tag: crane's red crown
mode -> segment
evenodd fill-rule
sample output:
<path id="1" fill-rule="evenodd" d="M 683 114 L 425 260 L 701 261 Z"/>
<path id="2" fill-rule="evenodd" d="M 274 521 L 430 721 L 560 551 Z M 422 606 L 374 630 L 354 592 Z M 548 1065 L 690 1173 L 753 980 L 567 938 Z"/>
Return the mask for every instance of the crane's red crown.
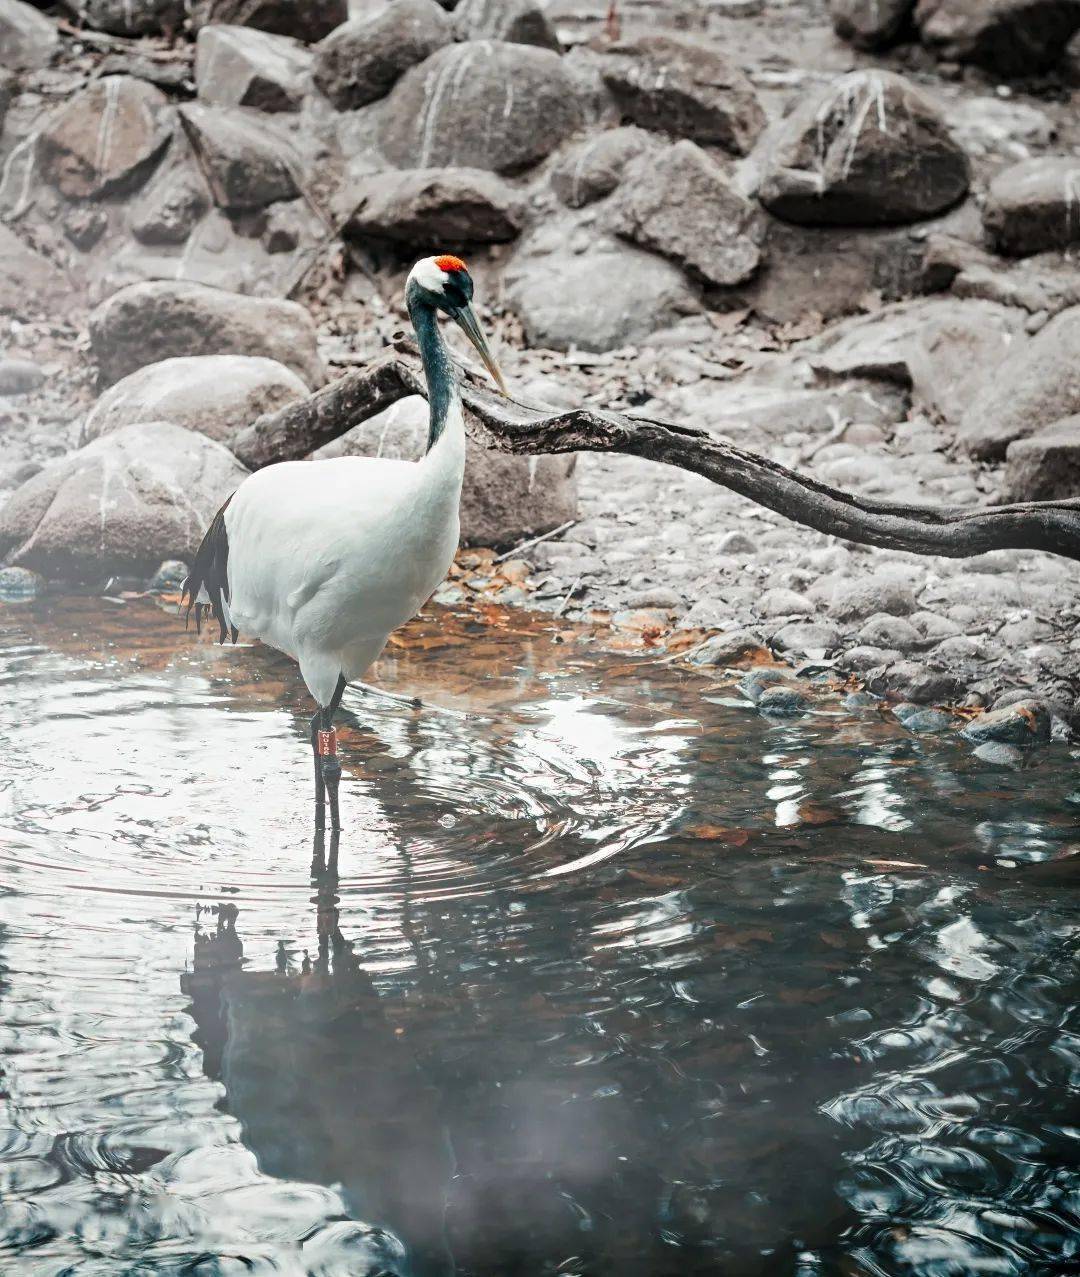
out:
<path id="1" fill-rule="evenodd" d="M 445 272 L 467 271 L 466 263 L 458 257 L 451 255 L 443 255 L 435 258 L 435 265 Z"/>

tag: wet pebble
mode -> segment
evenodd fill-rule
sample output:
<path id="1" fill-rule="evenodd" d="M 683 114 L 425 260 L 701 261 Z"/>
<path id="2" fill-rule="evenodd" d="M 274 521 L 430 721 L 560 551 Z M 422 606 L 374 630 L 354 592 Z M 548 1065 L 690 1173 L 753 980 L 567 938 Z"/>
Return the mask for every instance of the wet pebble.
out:
<path id="1" fill-rule="evenodd" d="M 45 579 L 36 572 L 24 568 L 10 566 L 0 568 L 0 601 L 7 603 L 29 601 L 35 598 L 45 590 Z"/>
<path id="2" fill-rule="evenodd" d="M 934 733 L 944 731 L 951 727 L 953 721 L 951 715 L 937 708 L 916 705 L 909 702 L 901 702 L 893 707 L 893 713 L 906 729 L 915 733 Z"/>
<path id="3" fill-rule="evenodd" d="M 756 704 L 767 689 L 780 685 L 792 686 L 792 681 L 788 672 L 778 667 L 759 667 L 748 672 L 739 683 L 739 688 L 746 697 Z"/>
<path id="4" fill-rule="evenodd" d="M 162 562 L 151 579 L 148 586 L 149 590 L 155 592 L 170 592 L 181 587 L 188 574 L 188 565 L 180 560 L 167 560 Z"/>
<path id="5" fill-rule="evenodd" d="M 683 605 L 683 598 L 675 590 L 662 586 L 654 586 L 639 589 L 626 598 L 626 606 L 630 609 L 654 608 L 669 611 L 681 609 Z"/>
<path id="6" fill-rule="evenodd" d="M 758 710 L 763 714 L 780 717 L 795 717 L 807 712 L 809 705 L 807 698 L 795 686 L 775 685 L 762 691 L 756 702 Z"/>
<path id="7" fill-rule="evenodd" d="M 747 630 L 713 636 L 691 653 L 689 659 L 691 663 L 700 666 L 725 666 L 734 665 L 746 660 L 759 659 L 768 659 L 769 654 L 755 634 Z"/>
<path id="8" fill-rule="evenodd" d="M 998 743 L 1023 747 L 1045 742 L 1050 739 L 1051 717 L 1048 706 L 1042 701 L 1031 699 L 1023 699 L 1002 708 L 992 710 L 971 721 L 963 730 L 963 735 L 975 744 Z"/>
<path id="9" fill-rule="evenodd" d="M 973 751 L 974 755 L 984 762 L 1002 766 L 1017 767 L 1022 763 L 1024 755 L 1021 749 L 1002 742 L 990 741 L 977 746 Z"/>
<path id="10" fill-rule="evenodd" d="M 880 699 L 867 691 L 856 691 L 847 694 L 843 699 L 842 704 L 845 709 L 852 711 L 876 708 L 880 703 Z"/>

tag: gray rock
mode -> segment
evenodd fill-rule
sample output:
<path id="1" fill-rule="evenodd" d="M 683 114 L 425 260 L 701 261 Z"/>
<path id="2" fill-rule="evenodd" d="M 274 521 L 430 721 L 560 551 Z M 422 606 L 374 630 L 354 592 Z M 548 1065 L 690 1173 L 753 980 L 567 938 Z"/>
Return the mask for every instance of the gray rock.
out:
<path id="1" fill-rule="evenodd" d="M 804 596 L 788 589 L 772 588 L 765 591 L 756 602 L 756 610 L 759 615 L 766 618 L 812 615 L 815 610 L 814 605 Z"/>
<path id="2" fill-rule="evenodd" d="M 893 707 L 893 713 L 907 730 L 920 734 L 931 734 L 947 730 L 952 726 L 953 720 L 951 715 L 941 710 L 908 703 L 899 703 Z"/>
<path id="3" fill-rule="evenodd" d="M 339 27 L 318 45 L 315 51 L 314 81 L 339 110 L 358 108 L 385 96 L 405 72 L 454 40 L 451 20 L 434 0 L 396 0 L 391 4 L 377 5 Z"/>
<path id="4" fill-rule="evenodd" d="M 629 609 L 655 608 L 669 612 L 681 611 L 684 605 L 684 600 L 678 592 L 669 588 L 661 586 L 652 586 L 635 591 L 626 597 L 625 606 Z"/>
<path id="5" fill-rule="evenodd" d="M 307 397 L 309 389 L 297 374 L 272 358 L 240 355 L 206 355 L 173 358 L 144 366 L 113 385 L 102 395 L 84 422 L 83 441 L 90 441 L 134 423 L 163 420 L 227 444 L 237 431 L 253 423 L 257 417 Z"/>
<path id="6" fill-rule="evenodd" d="M 30 360 L 13 358 L 0 358 L 0 396 L 24 395 L 38 389 L 45 380 L 45 374 L 37 364 Z"/>
<path id="7" fill-rule="evenodd" d="M 691 652 L 688 659 L 693 665 L 717 667 L 732 667 L 754 660 L 769 659 L 769 654 L 756 635 L 748 631 L 738 631 L 716 635 Z"/>
<path id="8" fill-rule="evenodd" d="M 846 695 L 842 701 L 843 707 L 850 711 L 873 709 L 877 709 L 881 703 L 880 699 L 872 694 L 864 691 L 856 691 Z"/>
<path id="9" fill-rule="evenodd" d="M 793 621 L 784 626 L 772 636 L 772 644 L 780 651 L 798 654 L 811 654 L 834 649 L 840 644 L 842 636 L 838 628 L 827 621 Z"/>
<path id="10" fill-rule="evenodd" d="M 809 701 L 796 687 L 774 686 L 763 691 L 757 701 L 757 709 L 763 714 L 775 717 L 799 717 L 809 710 Z"/>
<path id="11" fill-rule="evenodd" d="M 6 604 L 31 601 L 45 592 L 45 580 L 39 573 L 20 567 L 0 567 L 0 601 Z"/>
<path id="12" fill-rule="evenodd" d="M 1046 704 L 1039 700 L 1030 699 L 1018 701 L 1006 707 L 989 711 L 972 720 L 963 730 L 962 734 L 969 740 L 977 744 L 993 742 L 1023 747 L 1049 742 L 1051 730 L 1051 714 Z"/>
<path id="13" fill-rule="evenodd" d="M 488 170 L 461 168 L 435 168 L 384 172 L 362 177 L 349 187 L 347 199 L 354 209 L 344 227 L 344 236 L 363 240 L 378 238 L 412 246 L 419 250 L 441 242 L 457 245 L 508 241 L 516 236 L 524 220 L 524 208 L 519 194 L 502 179 Z"/>
<path id="14" fill-rule="evenodd" d="M 193 25 L 198 28 L 211 23 L 243 25 L 294 38 L 310 43 L 321 40 L 349 18 L 348 0 L 193 0 L 190 4 Z"/>
<path id="15" fill-rule="evenodd" d="M 34 251 L 9 227 L 0 222 L 0 312 L 27 318 L 41 315 L 51 316 L 53 323 L 58 312 L 72 305 L 71 283 L 66 274 L 44 256 Z"/>
<path id="16" fill-rule="evenodd" d="M 663 259 L 634 247 L 600 241 L 579 254 L 566 254 L 565 245 L 557 236 L 547 252 L 554 227 L 542 227 L 537 236 L 523 241 L 504 272 L 505 297 L 522 321 L 530 344 L 557 349 L 611 350 L 645 338 L 653 331 L 699 310 L 699 303 L 680 269 Z"/>
<path id="17" fill-rule="evenodd" d="M 105 76 L 76 93 L 44 122 L 38 144 L 38 156 L 43 176 L 66 197 L 80 199 L 130 191 L 140 186 L 160 159 L 172 136 L 172 122 L 165 94 L 143 81 L 124 76 Z"/>
<path id="18" fill-rule="evenodd" d="M 864 644 L 859 644 L 843 652 L 838 658 L 841 668 L 859 673 L 886 667 L 900 660 L 902 655 L 899 650 Z"/>
<path id="19" fill-rule="evenodd" d="M 381 107 L 380 144 L 389 161 L 401 167 L 460 166 L 491 169 L 500 172 L 519 170 L 543 158 L 579 127 L 584 116 L 578 87 L 555 52 L 526 45 L 487 41 L 472 41 L 445 47 L 403 75 Z"/>
<path id="20" fill-rule="evenodd" d="M 465 473 L 461 501 L 461 533 L 463 544 L 497 546 L 511 543 L 523 537 L 548 531 L 577 516 L 576 457 L 561 455 L 527 457 L 486 450 L 470 439 L 467 444 Z M 412 395 L 357 426 L 315 453 L 316 457 L 352 455 L 418 458 L 423 455 L 428 429 L 428 407 L 425 399 Z"/>
<path id="21" fill-rule="evenodd" d="M 186 16 L 185 0 L 78 0 L 79 15 L 89 28 L 123 36 L 139 36 L 164 33 L 175 36 L 182 30 Z"/>
<path id="22" fill-rule="evenodd" d="M 879 647 L 885 647 L 905 651 L 909 651 L 921 645 L 923 641 L 919 632 L 911 623 L 902 617 L 885 613 L 876 613 L 869 617 L 858 632 L 858 638 L 861 643 Z"/>
<path id="23" fill-rule="evenodd" d="M 215 203 L 222 208 L 232 210 L 250 210 L 262 208 L 274 202 L 295 198 L 300 192 L 294 175 L 300 168 L 298 157 L 282 138 L 269 132 L 265 126 L 234 110 L 187 104 L 178 109 L 185 131 L 201 162 Z"/>
<path id="24" fill-rule="evenodd" d="M 917 606 L 914 594 L 909 586 L 889 575 L 873 574 L 841 583 L 835 590 L 829 605 L 830 613 L 840 621 L 861 620 L 868 617 L 884 613 L 893 616 L 906 616 L 915 611 Z"/>
<path id="25" fill-rule="evenodd" d="M 199 31 L 196 44 L 195 75 L 198 98 L 207 105 L 222 107 L 242 106 L 272 112 L 297 111 L 310 88 L 313 57 L 311 51 L 294 39 L 242 26 L 208 25 Z"/>
<path id="26" fill-rule="evenodd" d="M 134 235 L 140 242 L 151 245 L 180 244 L 185 242 L 210 206 L 210 199 L 201 177 L 185 168 L 173 168 L 157 175 L 130 206 L 131 228 Z"/>
<path id="27" fill-rule="evenodd" d="M 916 221 L 938 214 L 963 198 L 969 186 L 968 158 L 952 138 L 937 105 L 900 75 L 876 69 L 847 74 L 803 99 L 774 132 L 758 196 L 764 205 L 779 218 L 807 225 L 875 226 Z"/>
<path id="28" fill-rule="evenodd" d="M 651 144 L 650 134 L 632 125 L 603 131 L 572 146 L 560 156 L 551 173 L 552 187 L 562 202 L 572 208 L 580 208 L 613 192 L 619 185 L 629 162 L 646 151 Z"/>
<path id="29" fill-rule="evenodd" d="M 277 299 L 257 298 L 189 282 L 154 281 L 131 285 L 112 295 L 92 312 L 89 323 L 91 351 L 97 363 L 102 384 L 109 386 L 139 368 L 176 356 L 224 354 L 266 356 L 292 368 L 313 390 L 325 382 L 325 373 L 317 348 L 317 331 L 308 311 L 297 303 Z"/>
<path id="30" fill-rule="evenodd" d="M 1074 0 L 918 0 L 915 16 L 922 42 L 942 59 L 952 62 L 973 62 L 1005 76 L 1018 76 L 1048 69 L 1060 60 L 1072 36 L 1080 27 L 1080 5 Z"/>
<path id="31" fill-rule="evenodd" d="M 728 287 L 748 279 L 759 266 L 762 254 L 753 234 L 756 212 L 754 206 L 730 186 L 722 170 L 693 142 L 684 140 L 653 155 L 645 155 L 632 163 L 617 198 L 613 224 L 618 233 L 644 247 L 653 249 L 685 266 L 708 283 Z"/>
<path id="32" fill-rule="evenodd" d="M 972 752 L 980 760 L 994 765 L 1018 768 L 1025 762 L 1025 756 L 1022 750 L 1014 746 L 1000 742 L 987 742 L 977 746 Z"/>
<path id="33" fill-rule="evenodd" d="M 1080 242 L 1080 156 L 1045 156 L 1016 163 L 997 174 L 990 183 L 983 209 L 983 221 L 989 236 L 997 251 L 1016 256 L 1026 256 Z"/>
<path id="34" fill-rule="evenodd" d="M 914 9 L 915 0 L 829 0 L 829 13 L 837 35 L 861 49 L 873 50 L 887 47 L 900 36 Z"/>
<path id="35" fill-rule="evenodd" d="M 883 676 L 881 691 L 889 690 L 916 704 L 937 704 L 954 702 L 963 690 L 963 681 L 955 675 L 936 670 L 915 661 L 905 660 L 890 666 Z"/>
<path id="36" fill-rule="evenodd" d="M 148 589 L 153 592 L 166 593 L 180 590 L 189 572 L 189 566 L 185 561 L 177 559 L 164 560 L 159 566 L 148 584 Z"/>
<path id="37" fill-rule="evenodd" d="M 716 144 L 736 155 L 748 154 L 765 126 L 765 116 L 750 80 L 715 45 L 703 39 L 664 34 L 646 34 L 611 46 L 602 62 L 601 75 L 623 113 L 632 123 L 706 144 Z"/>
<path id="38" fill-rule="evenodd" d="M 1016 440 L 1008 446 L 1002 488 L 1003 500 L 1015 502 L 1053 500 L 1080 496 L 1080 415 L 1074 415 L 1049 427 L 1026 439 Z"/>
<path id="39" fill-rule="evenodd" d="M 538 0 L 461 0 L 454 9 L 454 31 L 459 40 L 491 39 L 533 45 L 560 52 L 560 45 L 550 22 Z"/>
<path id="40" fill-rule="evenodd" d="M 751 669 L 739 682 L 739 689 L 746 698 L 756 704 L 767 689 L 781 685 L 792 686 L 793 682 L 790 671 L 776 666 L 762 666 Z"/>
<path id="41" fill-rule="evenodd" d="M 923 610 L 911 614 L 908 619 L 922 637 L 930 642 L 937 642 L 961 633 L 961 627 L 954 621 L 949 618 L 930 611 Z"/>
<path id="42" fill-rule="evenodd" d="M 63 220 L 64 232 L 69 241 L 82 251 L 87 252 L 99 241 L 109 225 L 108 213 L 103 208 L 86 205 L 77 205 L 66 210 Z"/>
<path id="43" fill-rule="evenodd" d="M 1033 434 L 1080 411 L 1080 307 L 1073 307 L 1052 318 L 1040 332 L 1009 354 L 970 405 L 961 422 L 957 440 L 974 457 L 990 460 L 1003 458 L 1010 442 Z"/>
<path id="44" fill-rule="evenodd" d="M 0 551 L 16 566 L 29 567 L 51 577 L 93 581 L 117 571 L 147 575 L 165 558 L 190 558 L 216 510 L 246 476 L 246 470 L 226 448 L 204 436 L 166 423 L 135 424 L 49 463 L 12 495 L 0 513 Z"/>
<path id="45" fill-rule="evenodd" d="M 58 34 L 54 23 L 30 5 L 19 0 L 0 0 L 0 66 L 16 70 L 33 70 L 47 66 L 58 44 Z"/>
<path id="46" fill-rule="evenodd" d="M 751 555 L 758 553 L 758 547 L 755 541 L 749 535 L 737 529 L 723 535 L 718 546 L 719 553 L 726 555 Z"/>

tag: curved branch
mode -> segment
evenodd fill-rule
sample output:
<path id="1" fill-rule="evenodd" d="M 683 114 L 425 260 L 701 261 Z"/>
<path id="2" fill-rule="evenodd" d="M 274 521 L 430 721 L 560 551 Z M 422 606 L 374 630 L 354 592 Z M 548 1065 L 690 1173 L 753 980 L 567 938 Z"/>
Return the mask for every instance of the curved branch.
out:
<path id="1" fill-rule="evenodd" d="M 552 413 L 499 396 L 468 369 L 462 377 L 462 398 L 471 418 L 470 427 L 486 446 L 511 453 L 622 452 L 695 472 L 794 521 L 849 541 L 931 555 L 966 558 L 994 549 L 1037 549 L 1080 560 L 1080 500 L 1033 502 L 985 508 L 905 505 L 857 497 L 714 438 L 706 431 L 647 417 L 584 409 Z M 346 375 L 307 399 L 260 418 L 235 439 L 232 450 L 250 468 L 302 457 L 407 395 L 426 393 L 416 361 L 396 353 Z M 411 355 L 411 343 L 399 342 L 397 348 Z"/>

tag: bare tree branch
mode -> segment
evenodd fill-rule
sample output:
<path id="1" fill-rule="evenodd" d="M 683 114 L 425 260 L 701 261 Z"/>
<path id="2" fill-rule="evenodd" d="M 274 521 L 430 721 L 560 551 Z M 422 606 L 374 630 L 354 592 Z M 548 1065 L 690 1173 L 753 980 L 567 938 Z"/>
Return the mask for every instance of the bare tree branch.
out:
<path id="1" fill-rule="evenodd" d="M 695 472 L 794 521 L 846 540 L 918 553 L 963 558 L 1000 548 L 1037 549 L 1080 560 L 1080 500 L 1033 502 L 983 508 L 903 505 L 857 497 L 714 438 L 706 431 L 644 416 L 580 409 L 552 413 L 500 396 L 468 369 L 461 380 L 470 431 L 487 447 L 512 453 L 621 452 Z M 400 341 L 397 352 L 347 374 L 309 398 L 262 417 L 238 436 L 232 447 L 237 456 L 251 468 L 302 457 L 407 395 L 425 394 L 424 381 L 410 342 Z"/>

